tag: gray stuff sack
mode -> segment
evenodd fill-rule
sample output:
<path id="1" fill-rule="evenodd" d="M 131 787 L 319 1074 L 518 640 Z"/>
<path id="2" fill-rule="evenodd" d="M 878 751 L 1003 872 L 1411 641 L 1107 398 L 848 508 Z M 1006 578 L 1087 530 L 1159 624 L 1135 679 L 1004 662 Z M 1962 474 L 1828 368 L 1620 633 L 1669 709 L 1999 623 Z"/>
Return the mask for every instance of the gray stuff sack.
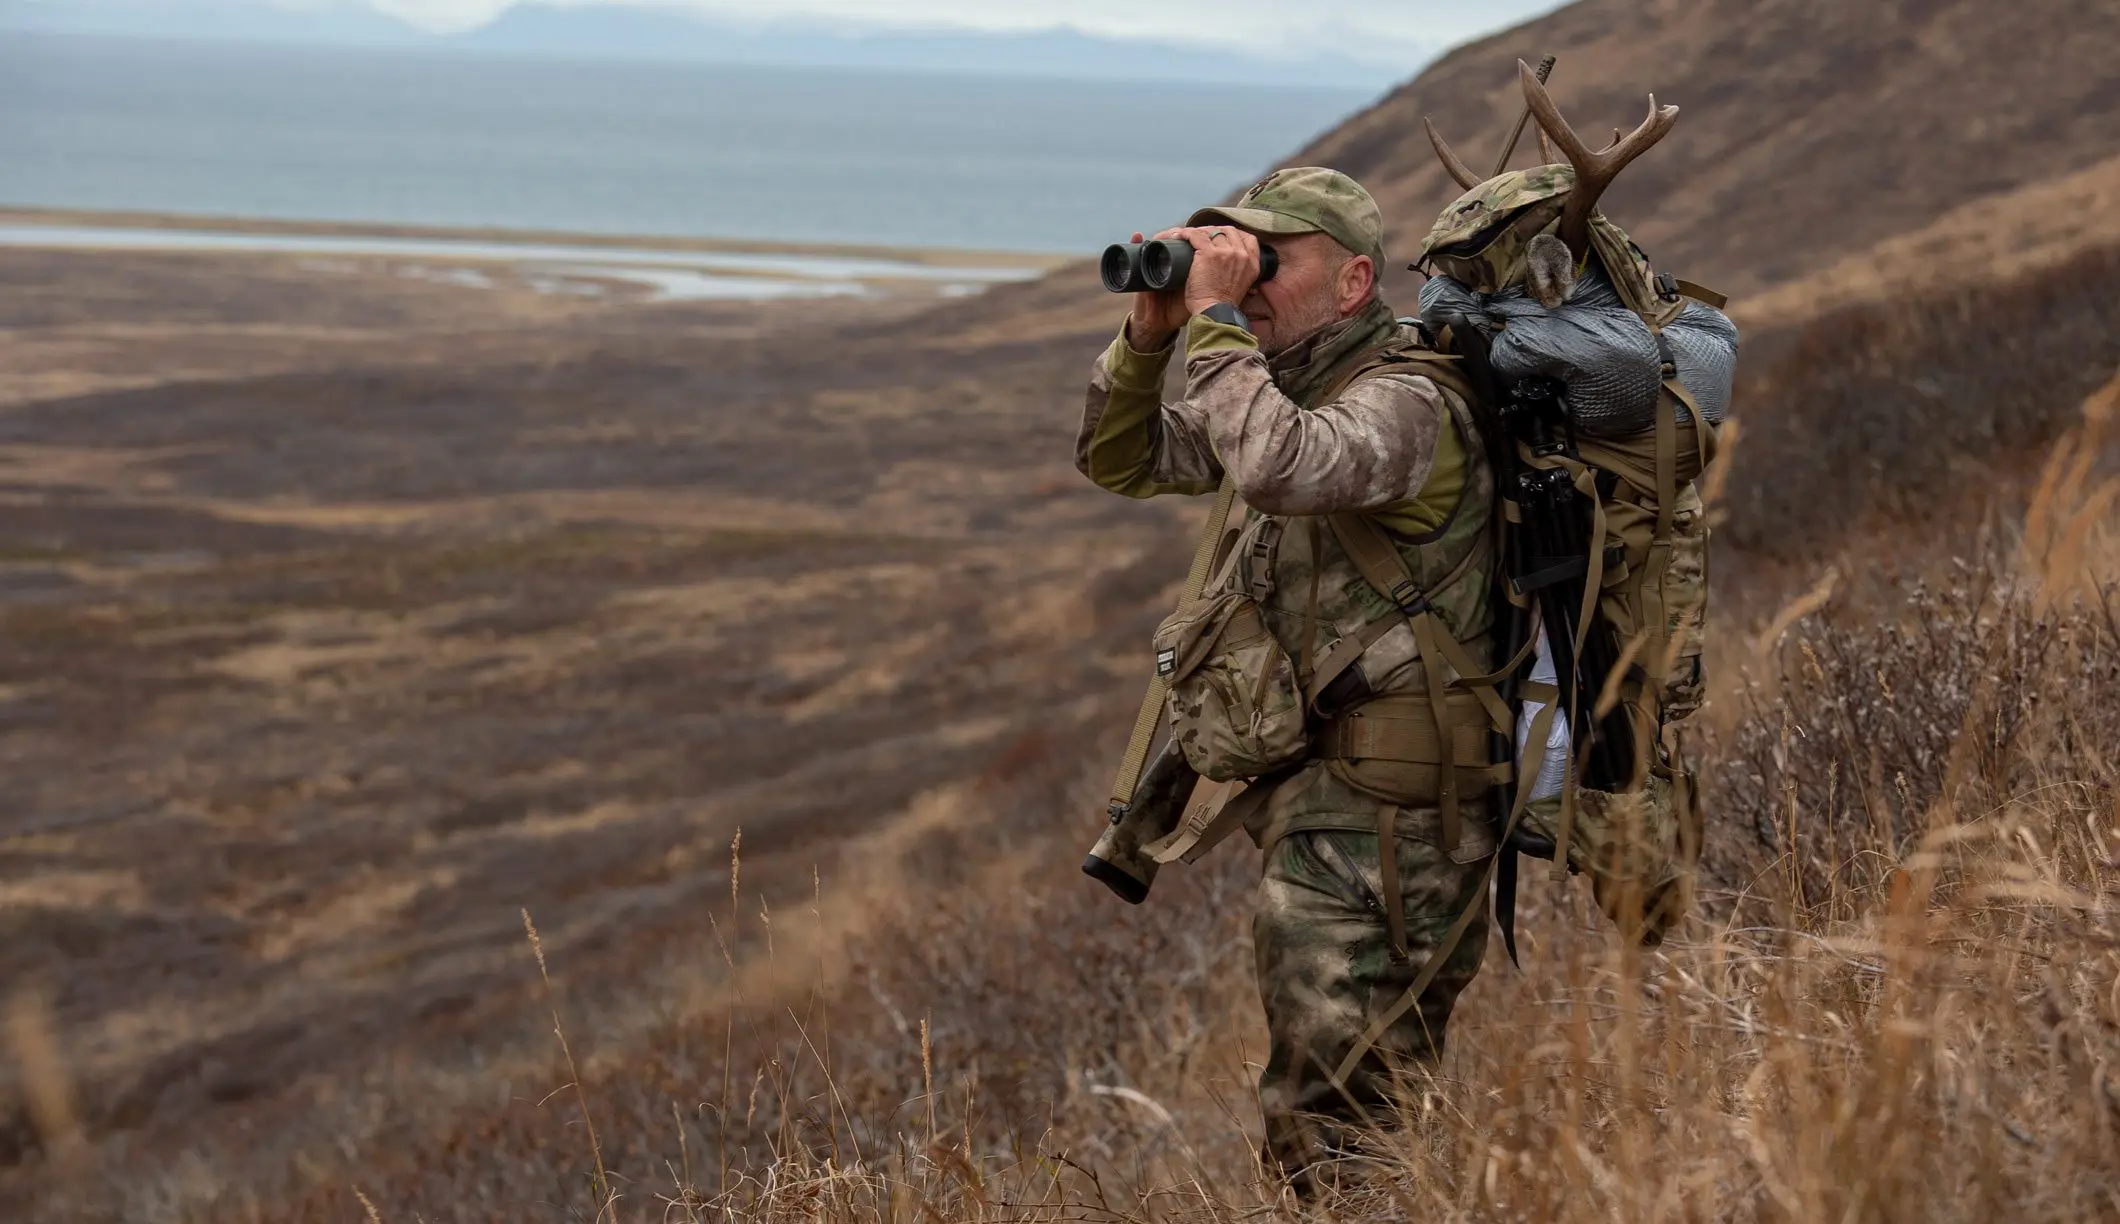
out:
<path id="1" fill-rule="evenodd" d="M 1549 310 L 1520 288 L 1481 295 L 1446 277 L 1431 277 L 1420 293 L 1421 318 L 1433 331 L 1452 315 L 1464 314 L 1485 325 L 1492 339 L 1490 356 L 1495 373 L 1507 383 L 1538 376 L 1562 382 L 1572 420 L 1584 436 L 1615 438 L 1637 434 L 1654 427 L 1661 384 L 1662 357 L 1656 334 L 1622 301 L 1601 268 L 1593 260 L 1562 305 Z M 1720 424 L 1728 414 L 1739 336 L 1736 328 L 1722 311 L 1691 301 L 1662 332 L 1678 377 L 1710 423 Z"/>

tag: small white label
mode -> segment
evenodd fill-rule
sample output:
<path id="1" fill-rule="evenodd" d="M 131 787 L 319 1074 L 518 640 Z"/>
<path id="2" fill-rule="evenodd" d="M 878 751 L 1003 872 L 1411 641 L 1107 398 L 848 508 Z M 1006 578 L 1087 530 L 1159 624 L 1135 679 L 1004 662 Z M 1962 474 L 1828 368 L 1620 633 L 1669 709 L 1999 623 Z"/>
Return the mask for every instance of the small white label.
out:
<path id="1" fill-rule="evenodd" d="M 1176 671 L 1177 652 L 1173 649 L 1158 650 L 1156 657 L 1156 672 L 1158 676 L 1168 677 Z"/>

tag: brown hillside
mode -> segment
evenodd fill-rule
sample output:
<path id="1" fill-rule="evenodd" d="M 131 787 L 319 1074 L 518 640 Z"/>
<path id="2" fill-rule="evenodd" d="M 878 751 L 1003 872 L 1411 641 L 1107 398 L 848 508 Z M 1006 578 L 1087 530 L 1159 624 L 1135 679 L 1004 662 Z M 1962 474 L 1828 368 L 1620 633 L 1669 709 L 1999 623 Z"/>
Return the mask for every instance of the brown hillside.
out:
<path id="1" fill-rule="evenodd" d="M 1488 167 L 1522 105 L 1513 65 L 1549 52 L 1561 56 L 1552 94 L 1588 139 L 1641 121 L 1649 92 L 1683 109 L 1676 132 L 1623 176 L 1606 205 L 1663 266 L 1744 299 L 1863 255 L 1978 201 L 2081 172 L 2115 152 L 2112 118 L 2120 109 L 2120 5 L 2054 0 L 2005 5 L 1979 0 L 1916 0 L 1855 5 L 1831 0 L 1585 1 L 1452 52 L 1372 106 L 1279 163 L 1332 165 L 1362 180 L 1384 207 L 1390 252 L 1410 258 L 1436 212 L 1457 194 L 1421 133 L 1427 114 L 1475 168 Z M 921 333 L 956 347 L 1025 334 L 1022 319 L 1037 317 L 1033 335 L 1107 327 L 1118 318 L 1085 263 L 942 310 Z M 1391 300 L 1410 305 L 1419 281 L 1398 262 L 1386 277 Z M 1515 164 L 1534 164 L 1537 148 L 1528 133 Z M 2051 226 L 2034 219 L 2011 222 L 2052 240 Z M 1797 322 L 1779 307 L 1773 323 Z"/>
<path id="2" fill-rule="evenodd" d="M 1107 498 L 1069 468 L 1083 376 L 1124 309 L 1082 265 L 915 316 L 906 304 L 568 302 L 413 280 L 380 259 L 322 279 L 288 259 L 4 252 L 0 398 L 0 1187 L 0 1220 L 642 1219 L 1286 1219 L 1254 1204 L 1256 1013 L 1242 923 L 1255 862 L 1233 846 L 1130 911 L 1075 874 L 1143 674 L 1142 645 L 1175 596 L 1198 503 Z M 2112 220 L 2115 5 L 1591 0 L 1446 59 L 1286 164 L 1332 162 L 1376 188 L 1403 252 L 1452 193 L 1419 131 L 1424 109 L 1477 161 L 1515 113 L 1514 58 L 1559 52 L 1558 98 L 1589 132 L 1638 118 L 1647 89 L 1687 110 L 1674 139 L 1631 173 L 1610 208 L 1668 266 L 1739 295 L 1743 437 L 1717 553 L 1718 695 L 1702 719 L 1717 879 L 1752 881 L 1743 923 L 1665 948 L 1657 996 L 1617 991 L 1612 943 L 1539 873 L 1526 881 L 1526 972 L 1494 960 L 1455 1024 L 1446 1082 L 1464 1116 L 1403 1180 L 1426 1219 L 2084 1220 L 2114 1201 L 2115 934 L 2110 823 L 2120 647 L 2111 618 L 1986 595 L 2024 567 L 2111 579 L 2097 482 L 2060 549 L 1979 561 L 1972 531 L 2120 360 L 2120 231 Z M 1996 865 L 1960 838 L 1943 892 L 1902 891 L 1935 796 L 1995 819 Z M 1742 633 L 1855 549 L 1829 617 L 1794 628 L 1784 661 Z M 1950 554 L 1977 558 L 1940 592 L 1875 602 L 1884 575 L 1929 576 Z M 17 1066 L 64 1071 L 66 1127 L 19 1089 Z M 1659 1045 L 1622 1041 L 1631 1007 L 1648 1007 Z M 522 942 L 532 910 L 554 985 Z"/>
<path id="3" fill-rule="evenodd" d="M 1491 164 L 1503 133 L 1522 107 L 1512 62 L 1558 53 L 1553 95 L 1586 138 L 1640 122 L 1649 92 L 1685 111 L 1674 134 L 1619 180 L 1608 208 L 1663 264 L 1738 295 L 1789 280 L 1916 227 L 1969 200 L 2066 173 L 2111 154 L 2113 114 L 2120 109 L 2120 6 L 2071 0 L 1917 0 L 1856 4 L 1835 0 L 1587 0 L 1452 53 L 1379 103 L 1288 160 L 1335 165 L 1365 182 L 1383 204 L 1397 250 L 1410 253 L 1437 209 L 1457 192 L 1428 148 L 1419 123 L 1426 113 L 1475 168 Z"/>
<path id="4" fill-rule="evenodd" d="M 1961 205 L 1921 229 L 1899 234 L 1872 247 L 1849 255 L 1816 273 L 1748 299 L 1736 308 L 1740 323 L 1750 328 L 1770 327 L 1811 317 L 1827 303 L 1837 306 L 1879 302 L 1898 297 L 1971 291 L 1994 282 L 2036 275 L 2067 275 L 2067 267 L 2083 262 L 2087 251 L 2120 243 L 2120 155 L 2078 171 Z"/>
<path id="5" fill-rule="evenodd" d="M 1740 389 L 1751 460 L 1733 478 L 1731 544 L 1771 554 L 1776 536 L 1800 525 L 1814 553 L 1816 532 L 1951 513 L 1976 516 L 2068 422 L 2079 399 L 2119 361 L 2109 322 L 2120 230 L 2120 165 L 2105 118 L 2120 98 L 2120 74 L 2105 51 L 2120 44 L 2120 8 L 2043 1 L 2014 10 L 1968 2 L 1837 5 L 1815 0 L 1688 6 L 1588 0 L 1458 51 L 1281 164 L 1325 163 L 1351 172 L 1373 190 L 1386 212 L 1392 251 L 1410 256 L 1429 219 L 1456 192 L 1428 146 L 1419 120 L 1428 113 L 1473 165 L 1487 167 L 1522 103 L 1512 65 L 1551 50 L 1562 58 L 1552 91 L 1585 135 L 1639 120 L 1649 90 L 1684 110 L 1675 134 L 1623 176 L 1607 205 L 1664 266 L 1729 291 L 1747 342 Z M 1080 344 L 1084 364 L 1123 312 L 1083 263 L 922 317 L 914 342 L 955 353 L 995 353 L 1012 346 Z M 1410 308 L 1419 279 L 1397 267 L 1388 274 L 1390 299 Z M 1536 158 L 1528 138 L 1517 164 Z"/>

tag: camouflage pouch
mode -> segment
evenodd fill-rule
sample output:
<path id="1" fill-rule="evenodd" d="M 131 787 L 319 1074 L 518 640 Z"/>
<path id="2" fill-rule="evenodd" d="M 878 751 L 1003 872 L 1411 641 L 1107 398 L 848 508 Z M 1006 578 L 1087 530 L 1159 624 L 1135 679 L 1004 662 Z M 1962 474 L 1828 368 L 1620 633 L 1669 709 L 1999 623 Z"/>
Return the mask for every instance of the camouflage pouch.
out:
<path id="1" fill-rule="evenodd" d="M 1520 820 L 1527 834 L 1557 844 L 1562 824 L 1567 823 L 1567 869 L 1589 877 L 1596 902 L 1626 937 L 1654 947 L 1686 912 L 1702 832 L 1691 773 L 1683 769 L 1657 766 L 1640 790 L 1622 795 L 1576 788 L 1573 813 L 1564 815 L 1562 798 L 1554 797 L 1529 804 Z"/>
<path id="2" fill-rule="evenodd" d="M 1229 591 L 1191 602 L 1161 624 L 1153 639 L 1157 672 L 1168 684 L 1167 709 L 1174 737 L 1194 771 L 1214 782 L 1253 778 L 1276 771 L 1305 757 L 1309 742 L 1302 699 L 1292 660 L 1264 623 L 1258 604 L 1243 591 Z"/>

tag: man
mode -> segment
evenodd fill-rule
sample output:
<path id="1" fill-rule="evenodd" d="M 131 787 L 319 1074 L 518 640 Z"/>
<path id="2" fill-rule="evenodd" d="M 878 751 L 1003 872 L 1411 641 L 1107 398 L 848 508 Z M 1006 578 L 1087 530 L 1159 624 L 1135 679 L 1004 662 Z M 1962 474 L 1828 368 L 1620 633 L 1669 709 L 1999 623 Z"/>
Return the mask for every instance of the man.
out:
<path id="1" fill-rule="evenodd" d="M 1438 775 L 1466 771 L 1430 765 L 1428 790 L 1380 790 L 1364 781 L 1345 747 L 1351 717 L 1428 694 L 1427 660 L 1408 619 L 1432 610 L 1474 671 L 1490 670 L 1493 479 L 1465 403 L 1377 294 L 1383 222 L 1373 198 L 1349 177 L 1326 168 L 1283 169 L 1249 190 L 1234 208 L 1207 208 L 1157 237 L 1185 239 L 1197 252 L 1182 291 L 1136 294 L 1126 326 L 1095 367 L 1077 446 L 1077 467 L 1103 488 L 1133 497 L 1214 492 L 1228 476 L 1247 511 L 1244 533 L 1215 581 L 1248 589 L 1275 639 L 1312 679 L 1337 645 L 1372 643 L 1308 707 L 1314 757 L 1276 778 L 1246 830 L 1266 851 L 1253 935 L 1272 1048 L 1260 1087 L 1269 1155 L 1304 1190 L 1316 1164 L 1345 1149 L 1349 1124 L 1387 1125 L 1398 1116 L 1390 1090 L 1396 1074 L 1437 1057 L 1453 1003 L 1477 972 L 1486 940 L 1482 890 L 1495 832 L 1478 819 L 1448 820 L 1435 792 Z M 1423 598 L 1410 606 L 1380 594 L 1339 539 L 1349 519 L 1368 520 L 1396 550 Z M 1159 390 L 1182 333 L 1186 396 L 1165 404 Z M 1441 965 L 1428 964 L 1464 914 L 1474 916 Z M 1261 241 L 1277 249 L 1278 274 L 1259 282 Z M 1412 1007 L 1393 1007 L 1418 984 Z"/>

